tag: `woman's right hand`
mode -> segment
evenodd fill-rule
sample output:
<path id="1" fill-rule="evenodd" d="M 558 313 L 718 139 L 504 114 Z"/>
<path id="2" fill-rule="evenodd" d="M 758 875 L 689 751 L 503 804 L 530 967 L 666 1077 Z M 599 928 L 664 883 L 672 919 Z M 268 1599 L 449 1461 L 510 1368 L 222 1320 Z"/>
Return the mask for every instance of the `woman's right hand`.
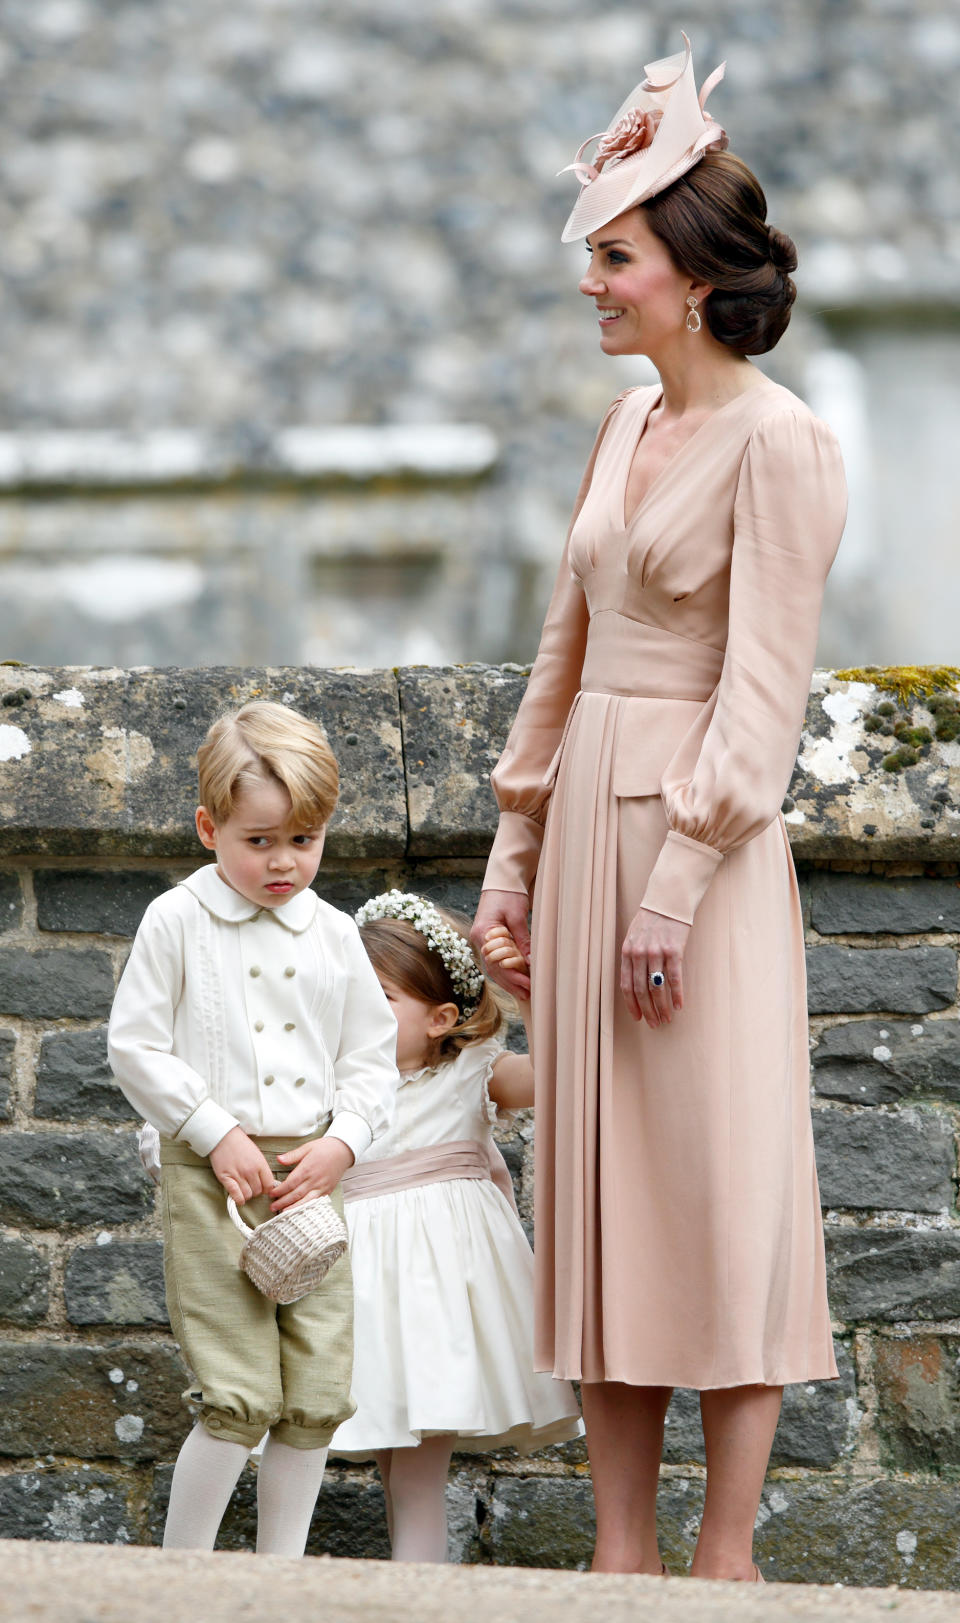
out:
<path id="1" fill-rule="evenodd" d="M 527 924 L 528 910 L 528 897 L 523 893 L 509 891 L 483 890 L 469 939 L 482 960 L 484 939 L 491 929 L 501 925 L 508 930 L 525 962 L 529 965 L 530 941 Z M 530 996 L 530 975 L 515 969 L 508 969 L 494 962 L 484 962 L 485 971 L 490 978 L 510 993 L 525 1000 Z"/>

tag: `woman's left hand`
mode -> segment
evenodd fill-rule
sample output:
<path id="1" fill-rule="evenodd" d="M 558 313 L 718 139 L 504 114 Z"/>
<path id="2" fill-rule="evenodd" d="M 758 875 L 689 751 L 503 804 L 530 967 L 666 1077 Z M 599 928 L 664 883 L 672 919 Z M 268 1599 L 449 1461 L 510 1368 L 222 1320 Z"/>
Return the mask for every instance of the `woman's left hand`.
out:
<path id="1" fill-rule="evenodd" d="M 682 962 L 691 926 L 667 916 L 641 908 L 631 923 L 623 944 L 621 956 L 621 990 L 631 1016 L 638 1021 L 645 1019 L 653 1029 L 668 1022 L 683 1006 Z M 662 986 L 651 986 L 651 977 L 660 973 L 664 978 Z"/>

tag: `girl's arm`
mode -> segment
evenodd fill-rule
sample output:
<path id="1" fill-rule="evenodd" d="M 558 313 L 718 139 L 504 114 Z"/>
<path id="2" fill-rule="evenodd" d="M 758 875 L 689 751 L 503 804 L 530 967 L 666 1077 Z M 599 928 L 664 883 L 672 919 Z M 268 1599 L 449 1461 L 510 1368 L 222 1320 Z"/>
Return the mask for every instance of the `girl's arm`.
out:
<path id="1" fill-rule="evenodd" d="M 500 1110 L 507 1111 L 532 1107 L 534 1103 L 534 1076 L 532 1062 L 527 1054 L 504 1053 L 494 1063 L 488 1086 L 489 1096 Z M 515 941 L 505 926 L 495 926 L 487 932 L 483 941 L 483 952 L 486 962 L 510 969 L 526 968 L 526 963 Z M 528 1048 L 531 1042 L 530 1005 L 529 997 L 524 998 L 517 996 L 517 1003 L 527 1036 Z"/>
<path id="2" fill-rule="evenodd" d="M 534 1079 L 533 1066 L 529 1056 L 505 1052 L 494 1064 L 488 1085 L 489 1096 L 501 1111 L 509 1111 L 532 1107 L 534 1103 Z"/>

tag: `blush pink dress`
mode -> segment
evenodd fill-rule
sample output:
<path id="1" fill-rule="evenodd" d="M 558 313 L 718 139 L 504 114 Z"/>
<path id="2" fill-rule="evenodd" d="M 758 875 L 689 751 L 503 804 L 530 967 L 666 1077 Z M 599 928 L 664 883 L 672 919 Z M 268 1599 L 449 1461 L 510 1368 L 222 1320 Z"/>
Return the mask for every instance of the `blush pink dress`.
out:
<path id="1" fill-rule="evenodd" d="M 534 894 L 532 970 L 536 1085 L 536 1363 L 562 1377 L 706 1389 L 753 1383 L 780 1384 L 835 1375 L 810 1114 L 803 930 L 795 876 L 780 808 L 792 772 L 812 671 L 823 585 L 842 533 L 846 502 L 842 464 L 834 437 L 791 392 L 765 380 L 713 413 L 663 470 L 627 523 L 624 508 L 627 473 L 659 388 L 630 390 L 609 408 L 587 469 L 531 679 L 493 780 L 502 815 L 484 886 Z M 619 949 L 639 906 L 692 924 L 684 965 L 685 1006 L 669 1026 L 654 1030 L 629 1018 L 619 990 Z"/>

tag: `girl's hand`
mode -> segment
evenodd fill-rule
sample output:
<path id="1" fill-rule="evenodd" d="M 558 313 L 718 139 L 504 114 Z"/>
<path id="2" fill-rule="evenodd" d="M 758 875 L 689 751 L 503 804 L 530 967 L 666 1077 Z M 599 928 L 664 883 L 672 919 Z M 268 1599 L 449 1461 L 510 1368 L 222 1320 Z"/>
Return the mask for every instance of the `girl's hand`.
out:
<path id="1" fill-rule="evenodd" d="M 691 926 L 666 916 L 641 908 L 631 923 L 624 941 L 621 956 L 621 990 L 631 1016 L 638 1021 L 645 1019 L 652 1028 L 668 1023 L 683 1005 L 682 961 Z M 656 971 L 665 975 L 662 987 L 651 987 L 650 978 Z"/>
<path id="2" fill-rule="evenodd" d="M 261 1194 L 270 1194 L 276 1185 L 275 1177 L 266 1159 L 258 1147 L 239 1125 L 228 1131 L 209 1154 L 210 1163 L 218 1179 L 238 1206 Z"/>
<path id="3" fill-rule="evenodd" d="M 278 1162 L 294 1168 L 279 1185 L 271 1205 L 271 1211 L 277 1213 L 307 1199 L 330 1194 L 336 1187 L 345 1172 L 354 1162 L 353 1152 L 342 1140 L 331 1136 L 326 1136 L 277 1156 Z"/>
<path id="4" fill-rule="evenodd" d="M 488 963 L 484 957 L 484 942 L 488 932 L 497 927 L 504 927 L 514 943 L 525 966 L 529 963 L 530 941 L 527 925 L 528 901 L 526 894 L 508 891 L 486 890 L 482 892 L 470 939 L 471 943 L 479 953 L 492 980 L 520 999 L 526 1000 L 530 993 L 530 974 L 524 970 L 510 968 L 491 959 Z"/>
<path id="5" fill-rule="evenodd" d="M 517 973 L 524 979 L 528 979 L 528 964 L 506 925 L 495 925 L 488 930 L 484 936 L 481 951 L 485 963 L 492 973 L 492 968 L 495 964 L 503 971 L 511 971 Z"/>

